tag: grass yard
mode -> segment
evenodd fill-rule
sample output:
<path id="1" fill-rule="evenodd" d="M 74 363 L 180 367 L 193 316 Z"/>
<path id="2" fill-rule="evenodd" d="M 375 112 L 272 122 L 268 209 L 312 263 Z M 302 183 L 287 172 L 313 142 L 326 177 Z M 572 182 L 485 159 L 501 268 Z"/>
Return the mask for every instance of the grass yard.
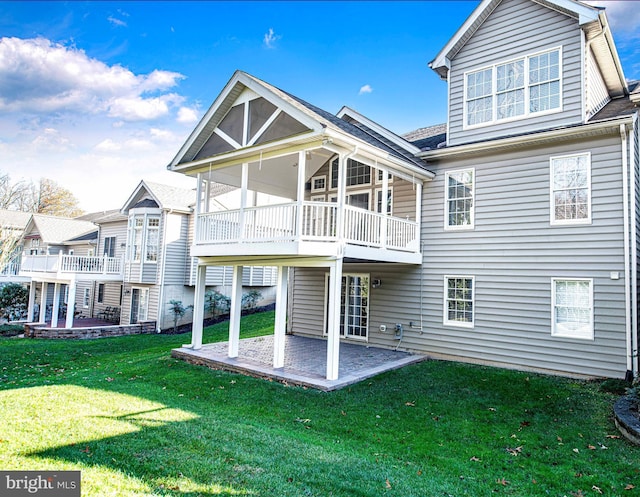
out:
<path id="1" fill-rule="evenodd" d="M 55 341 L 0 338 L 0 469 L 81 469 L 83 495 L 90 496 L 361 496 L 486 496 L 493 495 L 538 496 L 640 496 L 640 449 L 620 438 L 611 418 L 614 395 L 604 392 L 600 384 L 454 363 L 429 361 L 387 373 L 341 391 L 323 393 L 190 365 L 170 358 L 170 349 L 189 341 L 188 335 L 148 335 L 86 341 Z M 273 312 L 243 317 L 243 338 L 272 332 Z M 227 322 L 206 329 L 204 343 L 226 339 Z"/>

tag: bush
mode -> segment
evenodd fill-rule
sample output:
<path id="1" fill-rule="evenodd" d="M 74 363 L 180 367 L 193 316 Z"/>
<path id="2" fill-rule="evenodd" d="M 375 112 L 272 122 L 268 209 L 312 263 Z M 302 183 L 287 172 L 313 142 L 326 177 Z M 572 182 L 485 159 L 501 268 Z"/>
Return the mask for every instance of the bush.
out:
<path id="1" fill-rule="evenodd" d="M 205 293 L 205 307 L 212 317 L 222 314 L 228 311 L 230 306 L 230 298 L 215 290 L 210 290 Z"/>
<path id="2" fill-rule="evenodd" d="M 4 324 L 6 325 L 0 325 L 0 336 L 5 337 L 11 337 L 19 335 L 24 333 L 24 327 L 21 325 Z"/>
<path id="3" fill-rule="evenodd" d="M 28 291 L 23 285 L 16 283 L 10 283 L 0 288 L 0 316 L 8 320 L 9 321 L 22 319 L 26 317 L 28 304 Z"/>
<path id="4" fill-rule="evenodd" d="M 191 309 L 194 307 L 191 305 L 185 307 L 181 301 L 172 299 L 168 304 L 170 307 L 170 311 L 173 315 L 174 323 L 174 333 L 177 332 L 177 325 L 179 320 L 186 314 L 187 310 Z"/>
<path id="5" fill-rule="evenodd" d="M 242 295 L 242 309 L 249 313 L 254 312 L 256 308 L 259 301 L 262 300 L 262 295 L 260 291 L 254 289 Z"/>

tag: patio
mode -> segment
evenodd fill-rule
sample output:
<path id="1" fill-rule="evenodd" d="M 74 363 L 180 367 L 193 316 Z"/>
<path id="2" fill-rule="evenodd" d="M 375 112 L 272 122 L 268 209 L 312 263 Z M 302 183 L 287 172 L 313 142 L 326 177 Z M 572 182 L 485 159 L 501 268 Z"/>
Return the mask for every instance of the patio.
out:
<path id="1" fill-rule="evenodd" d="M 283 368 L 273 368 L 273 335 L 240 340 L 238 358 L 228 358 L 228 342 L 206 344 L 196 351 L 188 347 L 183 347 L 172 350 L 173 357 L 182 359 L 190 363 L 278 381 L 288 384 L 308 387 L 328 391 L 340 389 L 384 372 L 396 369 L 425 360 L 426 356 L 350 343 L 340 342 L 339 375 L 338 380 L 329 380 L 325 379 L 326 367 L 326 340 L 289 335 L 285 336 L 285 364 Z"/>

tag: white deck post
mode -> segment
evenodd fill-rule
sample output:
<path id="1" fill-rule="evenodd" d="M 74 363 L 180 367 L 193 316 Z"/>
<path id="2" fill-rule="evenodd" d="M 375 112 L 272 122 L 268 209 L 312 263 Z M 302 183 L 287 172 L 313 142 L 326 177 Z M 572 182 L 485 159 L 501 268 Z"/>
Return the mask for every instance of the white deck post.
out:
<path id="1" fill-rule="evenodd" d="M 203 331 L 204 301 L 206 282 L 206 275 L 207 265 L 197 265 L 196 280 L 193 312 L 192 337 L 190 347 L 195 350 L 202 348 Z"/>
<path id="2" fill-rule="evenodd" d="M 248 188 L 248 175 L 249 177 L 248 163 L 242 163 L 241 176 L 241 182 L 239 218 L 239 230 L 238 232 L 239 242 L 242 243 L 245 237 L 246 229 L 245 210 L 247 206 L 248 194 L 247 196 Z"/>
<path id="3" fill-rule="evenodd" d="M 297 187 L 297 208 L 295 232 L 294 237 L 298 240 L 301 238 L 303 229 L 303 216 L 304 218 L 303 204 L 305 192 L 306 168 L 306 152 L 303 150 L 298 152 L 298 164 Z"/>
<path id="4" fill-rule="evenodd" d="M 330 266 L 329 285 L 329 296 L 327 353 L 327 367 L 326 380 L 337 380 L 339 372 L 340 323 L 340 302 L 343 260 L 339 258 Z"/>
<path id="5" fill-rule="evenodd" d="M 228 356 L 231 358 L 238 358 L 241 315 L 242 307 L 242 288 L 243 266 L 239 265 L 233 266 L 232 288 L 229 329 L 229 347 Z"/>
<path id="6" fill-rule="evenodd" d="M 51 328 L 58 328 L 59 305 L 60 299 L 60 283 L 56 282 L 54 285 L 53 303 L 52 307 Z"/>
<path id="7" fill-rule="evenodd" d="M 30 323 L 34 319 L 33 315 L 34 311 L 36 295 L 36 282 L 32 280 L 30 284 L 29 295 L 27 314 L 27 319 Z"/>
<path id="8" fill-rule="evenodd" d="M 279 265 L 278 269 L 276 295 L 275 321 L 274 326 L 274 349 L 273 368 L 284 368 L 285 350 L 286 318 L 287 306 L 288 278 L 288 267 Z"/>
<path id="9" fill-rule="evenodd" d="M 387 237 L 388 229 L 389 218 L 387 206 L 389 191 L 389 183 L 388 179 L 389 173 L 385 170 L 383 170 L 383 176 L 381 192 L 381 210 L 380 214 L 383 216 L 381 224 L 380 241 L 382 248 L 387 248 L 388 242 L 388 235 Z"/>
<path id="10" fill-rule="evenodd" d="M 75 278 L 70 281 L 69 286 L 67 305 L 66 323 L 65 326 L 67 328 L 73 328 L 73 323 L 75 306 L 77 283 Z"/>
<path id="11" fill-rule="evenodd" d="M 39 319 L 39 323 L 44 323 L 46 319 L 46 308 L 47 292 L 48 282 L 41 282 L 41 297 Z"/>

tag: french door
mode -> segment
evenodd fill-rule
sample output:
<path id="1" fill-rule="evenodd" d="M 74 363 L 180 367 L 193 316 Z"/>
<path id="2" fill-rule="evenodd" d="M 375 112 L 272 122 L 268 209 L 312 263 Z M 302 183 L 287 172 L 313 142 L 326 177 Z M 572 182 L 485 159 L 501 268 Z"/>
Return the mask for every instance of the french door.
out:
<path id="1" fill-rule="evenodd" d="M 366 340 L 368 336 L 369 285 L 369 274 L 343 274 L 342 279 L 340 301 L 340 336 L 348 338 Z M 325 336 L 328 332 L 329 280 L 328 273 L 326 277 L 325 320 Z"/>

